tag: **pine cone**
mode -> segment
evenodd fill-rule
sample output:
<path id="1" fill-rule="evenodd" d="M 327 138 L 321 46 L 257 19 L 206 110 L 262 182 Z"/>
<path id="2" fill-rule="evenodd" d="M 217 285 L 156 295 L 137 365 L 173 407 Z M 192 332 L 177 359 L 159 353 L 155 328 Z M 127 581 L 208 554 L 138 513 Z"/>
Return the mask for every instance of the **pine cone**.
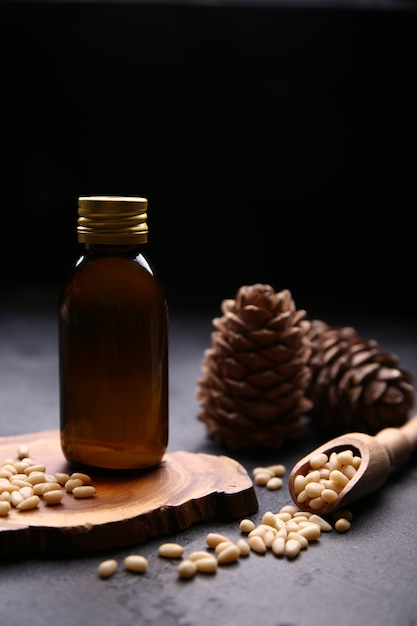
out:
<path id="1" fill-rule="evenodd" d="M 258 446 L 272 448 L 279 448 L 287 437 L 304 432 L 305 424 L 302 418 L 313 404 L 304 395 L 311 375 L 308 365 L 311 353 L 307 335 L 310 323 L 305 319 L 306 311 L 296 309 L 289 290 L 284 290 L 278 293 L 269 285 L 256 284 L 239 288 L 235 299 L 224 300 L 220 306 L 224 316 L 213 319 L 213 325 L 217 330 L 212 333 L 212 347 L 205 351 L 202 364 L 202 377 L 198 380 L 197 397 L 202 407 L 197 419 L 205 423 L 208 434 L 225 447 L 239 449 Z"/>
<path id="2" fill-rule="evenodd" d="M 412 386 L 413 374 L 399 367 L 399 360 L 396 355 L 382 351 L 376 341 L 359 338 L 354 328 L 348 327 L 332 327 L 319 320 L 312 320 L 308 333 L 313 352 L 309 363 L 313 374 L 306 394 L 314 404 L 309 414 L 317 426 L 337 434 L 355 431 L 373 435 L 383 428 L 401 426 L 408 420 L 409 412 L 415 401 L 415 393 Z"/>

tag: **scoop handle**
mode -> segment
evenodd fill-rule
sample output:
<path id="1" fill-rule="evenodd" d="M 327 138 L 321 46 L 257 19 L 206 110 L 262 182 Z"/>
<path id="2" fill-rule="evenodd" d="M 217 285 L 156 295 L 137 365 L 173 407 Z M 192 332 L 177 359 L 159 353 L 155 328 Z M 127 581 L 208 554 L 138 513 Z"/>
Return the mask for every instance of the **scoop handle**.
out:
<path id="1" fill-rule="evenodd" d="M 390 460 L 392 466 L 397 466 L 405 464 L 409 459 L 414 451 L 417 447 L 417 415 L 407 421 L 402 427 L 398 428 L 389 427 L 382 430 L 374 436 L 385 448 L 389 456 Z"/>

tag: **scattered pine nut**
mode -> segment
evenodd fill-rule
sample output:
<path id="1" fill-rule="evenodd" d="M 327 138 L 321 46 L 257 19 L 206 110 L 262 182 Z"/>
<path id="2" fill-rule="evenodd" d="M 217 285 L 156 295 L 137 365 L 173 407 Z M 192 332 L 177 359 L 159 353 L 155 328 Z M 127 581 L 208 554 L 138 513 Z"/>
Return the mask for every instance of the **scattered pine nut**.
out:
<path id="1" fill-rule="evenodd" d="M 351 525 L 351 522 L 345 518 L 341 517 L 335 523 L 335 528 L 338 532 L 342 533 L 346 532 L 350 529 Z"/>
<path id="2" fill-rule="evenodd" d="M 217 560 L 219 564 L 227 564 L 232 563 L 237 561 L 240 556 L 240 550 L 236 545 L 229 541 L 229 545 L 224 547 L 217 555 Z"/>
<path id="3" fill-rule="evenodd" d="M 55 480 L 62 486 L 64 486 L 66 482 L 70 479 L 70 475 L 66 473 L 59 472 L 54 474 Z"/>
<path id="4" fill-rule="evenodd" d="M 197 571 L 197 567 L 195 562 L 189 559 L 185 559 L 179 563 L 177 567 L 177 572 L 180 577 L 184 579 L 190 579 L 195 575 Z"/>
<path id="5" fill-rule="evenodd" d="M 43 499 L 47 505 L 51 506 L 52 505 L 56 505 L 61 503 L 63 495 L 61 489 L 56 489 L 45 492 L 43 495 Z"/>
<path id="6" fill-rule="evenodd" d="M 75 472 L 71 474 L 70 479 L 75 480 L 81 480 L 81 481 L 83 485 L 87 485 L 91 484 L 92 480 L 90 476 L 87 474 L 79 472 Z"/>
<path id="7" fill-rule="evenodd" d="M 148 561 L 144 556 L 140 555 L 133 554 L 125 557 L 124 561 L 124 565 L 125 569 L 132 572 L 143 573 L 147 571 L 148 565 Z"/>
<path id="8" fill-rule="evenodd" d="M 242 519 L 240 523 L 240 530 L 243 532 L 248 533 L 255 528 L 255 525 L 253 521 L 249 519 Z"/>
<path id="9" fill-rule="evenodd" d="M 39 496 L 35 495 L 33 495 L 23 499 L 18 505 L 17 503 L 16 509 L 20 510 L 21 511 L 25 511 L 30 510 L 35 508 L 39 505 L 40 501 L 40 500 Z"/>
<path id="10" fill-rule="evenodd" d="M 241 538 L 239 538 L 236 543 L 237 547 L 238 547 L 240 552 L 240 556 L 248 556 L 250 553 L 250 547 L 248 543 L 245 539 Z"/>
<path id="11" fill-rule="evenodd" d="M 227 540 L 217 544 L 214 550 L 217 556 L 221 552 L 227 548 L 229 548 L 230 545 L 234 545 L 232 541 L 231 540 Z"/>
<path id="12" fill-rule="evenodd" d="M 220 543 L 225 541 L 229 541 L 229 539 L 225 536 L 221 534 L 217 533 L 208 533 L 206 537 L 206 542 L 209 547 L 214 548 Z"/>
<path id="13" fill-rule="evenodd" d="M 69 493 L 73 493 L 73 492 L 75 488 L 83 486 L 83 483 L 81 479 L 77 478 L 69 478 L 71 479 L 67 480 L 64 486 L 66 491 Z"/>
<path id="14" fill-rule="evenodd" d="M 118 562 L 114 559 L 108 559 L 101 562 L 98 566 L 98 574 L 100 578 L 106 579 L 113 575 L 116 571 L 118 567 Z"/>
<path id="15" fill-rule="evenodd" d="M 266 485 L 267 489 L 272 490 L 276 490 L 281 489 L 283 485 L 283 481 L 280 477 L 274 476 L 267 481 Z"/>
<path id="16" fill-rule="evenodd" d="M 10 502 L 6 501 L 7 500 L 3 500 L 1 501 L 0 502 L 0 516 L 6 516 L 9 512 L 11 507 Z"/>
<path id="17" fill-rule="evenodd" d="M 295 538 L 291 538 L 286 541 L 285 546 L 285 554 L 290 558 L 295 558 L 299 553 L 301 549 L 301 545 Z"/>
<path id="18" fill-rule="evenodd" d="M 198 550 L 190 553 L 187 558 L 190 560 L 194 561 L 199 559 L 201 558 L 205 558 L 209 555 L 210 556 L 212 555 L 208 552 L 204 550 Z"/>
<path id="19" fill-rule="evenodd" d="M 267 548 L 264 541 L 262 537 L 258 535 L 255 535 L 248 538 L 249 545 L 251 549 L 251 550 L 259 554 L 265 554 L 267 550 Z"/>
<path id="20" fill-rule="evenodd" d="M 73 496 L 78 499 L 81 499 L 93 497 L 96 493 L 96 490 L 94 486 L 90 485 L 82 485 L 74 488 L 72 491 Z"/>
<path id="21" fill-rule="evenodd" d="M 205 558 L 201 558 L 194 561 L 197 571 L 204 573 L 210 574 L 214 574 L 217 570 L 218 564 L 217 559 L 212 556 L 208 554 Z"/>
<path id="22" fill-rule="evenodd" d="M 182 556 L 184 552 L 183 546 L 179 544 L 167 542 L 168 543 L 161 544 L 158 549 L 158 554 L 163 557 L 170 558 L 178 558 Z"/>
<path id="23" fill-rule="evenodd" d="M 28 445 L 24 444 L 20 444 L 17 450 L 17 456 L 19 459 L 23 459 L 29 457 L 29 449 Z"/>

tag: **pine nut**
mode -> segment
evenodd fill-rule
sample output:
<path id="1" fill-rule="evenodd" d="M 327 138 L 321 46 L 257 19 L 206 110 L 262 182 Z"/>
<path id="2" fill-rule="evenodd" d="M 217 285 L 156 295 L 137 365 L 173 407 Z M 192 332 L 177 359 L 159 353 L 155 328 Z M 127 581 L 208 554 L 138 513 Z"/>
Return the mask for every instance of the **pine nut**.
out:
<path id="1" fill-rule="evenodd" d="M 25 498 L 28 498 L 34 495 L 33 487 L 29 486 L 24 486 L 26 487 L 22 487 L 19 489 L 19 493 Z"/>
<path id="2" fill-rule="evenodd" d="M 241 538 L 239 538 L 236 543 L 237 547 L 239 548 L 240 556 L 248 556 L 250 553 L 250 547 L 248 543 L 245 539 Z"/>
<path id="3" fill-rule="evenodd" d="M 320 453 L 311 457 L 310 462 L 310 467 L 314 469 L 318 469 L 325 465 L 327 463 L 328 459 L 327 455 L 324 453 Z"/>
<path id="4" fill-rule="evenodd" d="M 297 531 L 292 531 L 288 533 L 287 541 L 288 540 L 293 539 L 297 540 L 300 544 L 301 548 L 304 549 L 308 547 L 308 539 L 301 533 Z"/>
<path id="5" fill-rule="evenodd" d="M 301 492 L 305 489 L 306 481 L 305 477 L 301 474 L 297 474 L 295 477 L 294 482 L 294 488 L 297 494 Z"/>
<path id="6" fill-rule="evenodd" d="M 255 525 L 253 521 L 249 519 L 242 519 L 239 526 L 241 531 L 241 532 L 248 533 L 255 528 Z"/>
<path id="7" fill-rule="evenodd" d="M 91 483 L 92 482 L 91 477 L 87 474 L 80 472 L 75 472 L 71 474 L 70 479 L 75 480 L 81 480 L 82 484 L 87 485 Z"/>
<path id="8" fill-rule="evenodd" d="M 45 492 L 43 495 L 43 499 L 47 505 L 55 505 L 61 503 L 63 495 L 61 489 L 56 489 Z"/>
<path id="9" fill-rule="evenodd" d="M 264 541 L 262 537 L 261 537 L 257 535 L 250 537 L 248 540 L 251 550 L 259 554 L 265 554 L 267 550 L 267 548 Z"/>
<path id="10" fill-rule="evenodd" d="M 324 488 L 321 493 L 320 496 L 322 500 L 325 504 L 330 504 L 334 502 L 338 497 L 338 493 L 332 489 L 326 488 Z"/>
<path id="11" fill-rule="evenodd" d="M 319 526 L 315 524 L 312 524 L 301 527 L 297 532 L 298 534 L 299 535 L 306 538 L 309 542 L 313 541 L 317 539 L 321 536 L 321 531 Z"/>
<path id="12" fill-rule="evenodd" d="M 342 468 L 342 472 L 349 480 L 353 478 L 356 473 L 357 469 L 352 465 L 346 465 Z"/>
<path id="13" fill-rule="evenodd" d="M 94 486 L 90 485 L 81 485 L 83 486 L 78 486 L 72 489 L 72 495 L 76 498 L 80 499 L 84 498 L 88 498 L 92 497 L 96 494 L 96 490 Z"/>
<path id="14" fill-rule="evenodd" d="M 158 552 L 160 556 L 168 558 L 178 558 L 182 556 L 184 552 L 184 548 L 180 544 L 168 542 L 167 543 L 161 544 L 158 549 Z"/>
<path id="15" fill-rule="evenodd" d="M 37 464 L 33 465 L 30 465 L 25 468 L 25 472 L 27 476 L 28 475 L 33 472 L 39 472 L 43 474 L 46 472 L 46 468 L 44 464 Z"/>
<path id="16" fill-rule="evenodd" d="M 189 579 L 193 577 L 197 572 L 197 568 L 196 563 L 188 559 L 185 559 L 179 563 L 177 567 L 177 572 L 180 577 L 184 579 Z"/>
<path id="17" fill-rule="evenodd" d="M 205 557 L 207 558 L 201 558 L 194 561 L 197 571 L 209 574 L 214 574 L 217 570 L 218 564 L 217 559 L 210 556 Z"/>
<path id="18" fill-rule="evenodd" d="M 286 537 L 281 536 L 280 537 L 276 537 L 271 547 L 273 553 L 277 556 L 282 556 L 285 552 Z"/>
<path id="19" fill-rule="evenodd" d="M 101 562 L 98 566 L 98 573 L 99 577 L 104 579 L 108 578 L 114 574 L 118 568 L 118 564 L 116 560 L 112 559 L 108 559 Z"/>
<path id="20" fill-rule="evenodd" d="M 330 477 L 329 475 L 330 480 L 331 480 L 342 487 L 346 485 L 349 480 L 339 469 L 335 469 L 330 472 Z"/>
<path id="21" fill-rule="evenodd" d="M 217 556 L 217 560 L 219 564 L 228 564 L 237 561 L 240 555 L 240 551 L 238 547 L 229 541 L 229 545 L 225 547 L 219 552 Z"/>
<path id="22" fill-rule="evenodd" d="M 62 486 L 64 486 L 67 481 L 70 480 L 70 475 L 66 473 L 59 472 L 54 474 L 55 480 Z"/>
<path id="23" fill-rule="evenodd" d="M 124 561 L 124 565 L 125 569 L 133 572 L 142 573 L 146 572 L 148 567 L 148 561 L 144 556 L 132 554 L 125 557 Z"/>
<path id="24" fill-rule="evenodd" d="M 50 491 L 59 490 L 61 491 L 61 487 L 58 483 L 54 482 L 47 482 L 43 483 L 38 484 L 40 485 L 35 485 L 35 487 L 39 487 L 41 493 L 36 495 L 44 495 L 48 492 Z"/>
<path id="25" fill-rule="evenodd" d="M 17 456 L 20 460 L 29 456 L 29 447 L 25 444 L 20 444 L 18 447 L 17 452 Z"/>
<path id="26" fill-rule="evenodd" d="M 351 522 L 345 518 L 341 517 L 335 523 L 335 528 L 338 532 L 343 533 L 349 530 L 351 526 Z"/>
<path id="27" fill-rule="evenodd" d="M 69 493 L 73 492 L 75 488 L 83 486 L 83 482 L 79 479 L 73 479 L 69 478 L 66 482 L 64 486 L 66 491 Z"/>
<path id="28" fill-rule="evenodd" d="M 26 498 L 19 503 L 16 507 L 18 510 L 23 511 L 30 510 L 35 508 L 39 505 L 40 501 L 40 500 L 39 496 L 35 495 L 33 495 Z"/>
<path id="29" fill-rule="evenodd" d="M 201 558 L 205 558 L 208 556 L 212 556 L 211 554 L 204 550 L 198 550 L 190 553 L 187 558 L 192 561 L 195 561 Z"/>
<path id="30" fill-rule="evenodd" d="M 285 545 L 285 553 L 288 558 L 295 558 L 299 553 L 301 549 L 301 544 L 295 539 L 288 539 Z"/>
<path id="31" fill-rule="evenodd" d="M 208 533 L 206 537 L 206 542 L 209 547 L 214 548 L 220 543 L 226 541 L 230 540 L 229 539 L 223 535 L 218 533 Z"/>
<path id="32" fill-rule="evenodd" d="M 228 540 L 227 541 L 221 542 L 215 547 L 215 552 L 217 556 L 221 551 L 222 551 L 227 548 L 231 545 L 233 545 L 232 541 Z"/>
<path id="33" fill-rule="evenodd" d="M 267 481 L 266 486 L 268 490 L 276 490 L 281 489 L 283 485 L 283 481 L 280 477 L 274 476 Z"/>
<path id="34" fill-rule="evenodd" d="M 264 525 L 268 525 L 276 529 L 276 525 L 277 521 L 275 515 L 275 514 L 270 511 L 268 511 L 263 514 L 261 524 Z"/>
<path id="35" fill-rule="evenodd" d="M 18 491 L 13 491 L 11 494 L 11 504 L 15 507 L 16 507 L 24 500 L 24 496 Z"/>
<path id="36" fill-rule="evenodd" d="M 1 500 L 0 503 L 0 516 L 6 516 L 9 512 L 11 507 L 10 502 L 9 502 L 5 500 Z"/>
<path id="37" fill-rule="evenodd" d="M 271 547 L 272 543 L 275 538 L 276 534 L 276 530 L 271 530 L 265 532 L 264 537 L 263 535 L 263 540 L 267 548 Z"/>
<path id="38" fill-rule="evenodd" d="M 310 482 L 305 485 L 305 490 L 309 498 L 315 498 L 319 496 L 323 490 L 323 485 L 319 482 Z"/>
<path id="39" fill-rule="evenodd" d="M 321 497 L 315 497 L 317 498 L 312 498 L 309 502 L 309 506 L 314 510 L 319 510 L 323 508 L 325 504 Z"/>

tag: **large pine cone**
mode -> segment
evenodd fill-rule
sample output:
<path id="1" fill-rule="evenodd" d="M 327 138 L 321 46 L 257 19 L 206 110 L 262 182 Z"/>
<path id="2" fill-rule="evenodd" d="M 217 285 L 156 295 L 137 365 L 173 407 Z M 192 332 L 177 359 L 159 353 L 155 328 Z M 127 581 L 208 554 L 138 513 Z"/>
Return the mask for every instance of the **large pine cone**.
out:
<path id="1" fill-rule="evenodd" d="M 269 285 L 255 284 L 239 288 L 235 299 L 224 300 L 220 305 L 224 316 L 213 319 L 213 325 L 218 330 L 212 333 L 212 347 L 205 351 L 202 364 L 202 377 L 198 380 L 197 397 L 202 407 L 197 419 L 205 423 L 208 434 L 225 447 L 239 449 L 258 446 L 276 448 L 281 446 L 287 437 L 304 432 L 305 424 L 302 418 L 311 408 L 312 402 L 304 395 L 311 375 L 308 365 L 311 352 L 307 335 L 310 323 L 305 319 L 306 311 L 296 309 L 289 290 L 277 292 Z"/>
<path id="2" fill-rule="evenodd" d="M 308 333 L 313 349 L 310 364 L 312 376 L 306 395 L 314 402 L 310 415 L 316 425 L 335 434 L 357 431 L 373 435 L 383 428 L 402 426 L 407 420 L 411 409 L 415 401 L 415 394 L 412 384 L 414 375 L 399 366 L 399 360 L 396 355 L 382 351 L 375 341 L 360 338 L 352 327 L 332 327 L 319 320 L 312 320 Z"/>

